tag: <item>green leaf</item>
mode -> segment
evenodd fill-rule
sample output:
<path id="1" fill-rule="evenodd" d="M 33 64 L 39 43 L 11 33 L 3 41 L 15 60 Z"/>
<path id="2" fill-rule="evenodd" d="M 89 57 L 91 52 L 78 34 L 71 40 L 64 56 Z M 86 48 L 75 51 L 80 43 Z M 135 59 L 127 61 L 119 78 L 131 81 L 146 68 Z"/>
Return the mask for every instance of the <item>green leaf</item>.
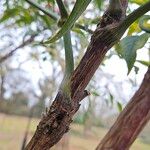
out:
<path id="1" fill-rule="evenodd" d="M 119 111 L 121 112 L 122 110 L 122 104 L 119 102 L 117 102 L 117 106 Z"/>
<path id="2" fill-rule="evenodd" d="M 16 6 L 15 8 L 7 9 L 5 10 L 1 18 L 0 19 L 0 23 L 8 21 L 10 19 L 14 19 L 16 24 L 20 25 L 21 24 L 31 24 L 31 22 L 35 20 L 32 19 L 34 19 L 32 15 L 31 14 L 29 9 L 26 9 L 21 6 Z"/>
<path id="3" fill-rule="evenodd" d="M 150 61 L 138 60 L 136 61 L 146 66 L 150 66 Z"/>
<path id="4" fill-rule="evenodd" d="M 52 26 L 53 23 L 54 25 L 55 21 L 54 21 L 49 17 L 45 15 L 40 15 L 39 13 L 40 18 L 41 16 L 42 22 L 43 20 L 46 25 L 48 29 L 49 28 Z"/>
<path id="5" fill-rule="evenodd" d="M 122 58 L 122 51 L 120 43 L 116 43 L 118 44 L 115 44 L 114 49 L 115 47 L 115 50 L 120 58 Z"/>
<path id="6" fill-rule="evenodd" d="M 128 34 L 127 32 L 128 36 L 130 36 L 134 33 L 137 33 L 141 31 L 141 30 L 138 24 L 138 21 L 136 21 L 129 27 Z"/>
<path id="7" fill-rule="evenodd" d="M 100 11 L 103 4 L 104 1 L 102 0 L 95 0 L 95 2 L 97 6 L 99 9 Z"/>
<path id="8" fill-rule="evenodd" d="M 91 94 L 95 96 L 100 96 L 100 94 L 96 91 L 91 92 Z"/>
<path id="9" fill-rule="evenodd" d="M 131 3 L 135 3 L 139 5 L 141 5 L 149 1 L 150 0 L 130 0 Z"/>
<path id="10" fill-rule="evenodd" d="M 85 37 L 85 35 L 83 31 L 77 28 L 73 28 L 72 31 Z"/>
<path id="11" fill-rule="evenodd" d="M 16 20 L 17 25 L 18 24 L 22 23 L 23 24 L 31 24 L 31 22 L 35 20 L 32 19 L 34 19 L 31 14 L 29 10 L 27 9 L 24 9 L 20 10 L 19 14 L 20 13 L 18 18 L 20 18 Z"/>
<path id="12" fill-rule="evenodd" d="M 0 23 L 3 23 L 1 22 L 7 21 L 7 20 L 19 15 L 20 8 L 19 7 L 17 8 L 7 9 L 4 13 L 2 17 L 0 19 Z"/>
<path id="13" fill-rule="evenodd" d="M 150 21 L 150 15 L 144 15 L 144 16 L 140 18 L 139 23 L 139 27 L 144 31 L 148 33 L 150 33 L 150 23 L 147 21 Z"/>
<path id="14" fill-rule="evenodd" d="M 54 42 L 63 36 L 67 31 L 71 29 L 76 21 L 81 15 L 85 10 L 91 1 L 92 0 L 77 0 L 73 9 L 70 15 L 62 27 L 52 38 L 48 39 L 45 43 L 48 43 L 46 44 Z"/>
<path id="15" fill-rule="evenodd" d="M 131 36 L 125 37 L 125 38 L 121 40 L 120 44 L 121 48 L 121 52 L 120 53 L 125 60 L 127 64 L 128 70 L 128 74 L 129 74 L 132 68 L 133 67 L 136 60 L 136 51 L 144 46 L 150 36 L 150 34 L 145 33 L 139 36 Z"/>

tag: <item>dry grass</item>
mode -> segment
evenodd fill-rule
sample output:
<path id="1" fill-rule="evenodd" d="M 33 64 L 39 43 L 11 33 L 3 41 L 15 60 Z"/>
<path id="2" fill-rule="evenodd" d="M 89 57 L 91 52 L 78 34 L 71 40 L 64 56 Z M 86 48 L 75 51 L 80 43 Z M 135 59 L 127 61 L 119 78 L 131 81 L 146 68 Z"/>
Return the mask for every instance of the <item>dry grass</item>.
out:
<path id="1" fill-rule="evenodd" d="M 26 128 L 27 122 L 28 119 L 24 117 L 13 116 L 3 115 L 5 114 L 0 114 L 0 150 L 10 150 L 8 149 L 19 150 L 21 147 L 21 145 L 25 129 Z M 75 124 L 74 123 L 71 127 L 71 131 L 69 134 L 69 144 L 70 150 L 94 150 L 96 146 L 105 134 L 107 131 L 107 130 L 103 128 L 99 128 L 93 127 L 92 132 L 93 133 L 89 135 L 91 136 L 84 136 L 83 133 L 83 126 Z M 150 145 L 149 145 L 142 143 L 138 138 L 135 143 L 133 145 L 131 149 L 132 150 L 150 150 Z M 30 133 L 29 138 L 31 138 L 32 134 L 33 134 L 35 129 L 38 122 L 38 119 L 33 119 L 32 122 L 32 124 L 30 128 Z"/>

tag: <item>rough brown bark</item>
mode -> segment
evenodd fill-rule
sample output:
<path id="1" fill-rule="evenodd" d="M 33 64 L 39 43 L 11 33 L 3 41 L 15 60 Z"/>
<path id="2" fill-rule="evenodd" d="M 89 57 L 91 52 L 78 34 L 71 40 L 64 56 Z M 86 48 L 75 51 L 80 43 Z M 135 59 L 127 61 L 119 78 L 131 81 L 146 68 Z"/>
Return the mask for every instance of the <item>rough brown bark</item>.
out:
<path id="1" fill-rule="evenodd" d="M 134 142 L 138 135 L 149 120 L 150 118 L 150 66 L 149 68 L 138 91 L 135 94 L 125 108 L 121 113 L 118 118 L 114 124 L 100 143 L 96 149 L 97 150 L 128 150 L 133 142 Z"/>
<path id="2" fill-rule="evenodd" d="M 68 133 L 70 123 L 72 122 L 72 118 L 73 116 L 78 110 L 80 106 L 80 101 L 89 94 L 88 93 L 88 92 L 84 90 L 97 69 L 102 61 L 106 53 L 114 44 L 118 42 L 119 38 L 121 38 L 121 36 L 117 37 L 113 34 L 114 32 L 118 34 L 120 32 L 116 30 L 117 28 L 125 17 L 126 8 L 127 4 L 127 0 L 121 0 L 121 7 L 122 13 L 118 16 L 111 15 L 107 9 L 106 13 L 103 16 L 103 18 L 95 31 L 92 36 L 91 41 L 84 56 L 76 69 L 73 73 L 70 80 L 71 82 L 71 101 L 66 100 L 64 93 L 60 90 L 59 91 L 54 101 L 50 107 L 49 111 L 44 115 L 39 124 L 34 135 L 30 141 L 26 148 L 26 150 L 47 150 L 57 143 L 62 137 L 67 131 Z"/>

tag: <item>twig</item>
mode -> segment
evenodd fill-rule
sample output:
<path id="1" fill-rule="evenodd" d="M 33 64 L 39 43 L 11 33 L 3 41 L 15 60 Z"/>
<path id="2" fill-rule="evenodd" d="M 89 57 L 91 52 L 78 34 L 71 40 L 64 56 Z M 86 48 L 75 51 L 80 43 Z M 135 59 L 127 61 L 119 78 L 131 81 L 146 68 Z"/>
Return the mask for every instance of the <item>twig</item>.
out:
<path id="1" fill-rule="evenodd" d="M 58 15 L 50 10 L 47 10 L 42 7 L 36 3 L 30 0 L 24 0 L 27 2 L 31 5 L 35 7 L 39 10 L 41 11 L 55 21 L 58 21 L 59 17 Z M 80 23 L 75 23 L 75 27 L 76 27 L 85 31 L 89 32 L 91 34 L 94 32 L 92 30 L 87 28 L 87 27 L 84 26 L 79 24 Z"/>
<path id="2" fill-rule="evenodd" d="M 1 57 L 0 58 L 0 64 L 4 62 L 7 58 L 11 57 L 18 49 L 22 48 L 27 45 L 34 41 L 34 38 L 38 35 L 36 34 L 32 35 L 31 36 L 29 39 L 25 41 L 20 45 L 14 49 L 10 51 L 10 52 L 5 55 Z"/>

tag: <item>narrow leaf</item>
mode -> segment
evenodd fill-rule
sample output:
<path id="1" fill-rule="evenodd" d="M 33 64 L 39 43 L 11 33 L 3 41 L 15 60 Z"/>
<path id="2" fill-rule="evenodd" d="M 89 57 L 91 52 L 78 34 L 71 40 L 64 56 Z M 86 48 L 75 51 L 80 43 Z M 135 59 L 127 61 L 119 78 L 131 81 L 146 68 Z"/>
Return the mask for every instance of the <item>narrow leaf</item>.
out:
<path id="1" fill-rule="evenodd" d="M 0 23 L 1 23 L 8 20 L 9 19 L 10 19 L 19 15 L 20 7 L 16 8 L 14 8 L 5 10 L 3 15 L 0 19 Z"/>
<path id="2" fill-rule="evenodd" d="M 139 5 L 145 4 L 143 3 L 150 1 L 148 0 L 130 0 L 131 3 L 135 3 Z"/>
<path id="3" fill-rule="evenodd" d="M 76 21 L 81 15 L 85 10 L 91 1 L 92 0 L 77 0 L 73 9 L 70 15 L 67 20 L 59 31 L 51 38 L 44 43 L 48 43 L 46 44 L 54 42 L 60 38 L 69 30 L 70 30 Z"/>
<path id="4" fill-rule="evenodd" d="M 117 102 L 117 106 L 119 111 L 121 112 L 122 110 L 122 106 L 120 102 Z"/>
<path id="5" fill-rule="evenodd" d="M 146 66 L 150 66 L 150 61 L 138 60 L 136 61 Z"/>
<path id="6" fill-rule="evenodd" d="M 138 24 L 138 21 L 136 21 L 129 27 L 128 34 L 127 32 L 128 36 L 130 36 L 134 33 L 142 32 L 141 31 L 141 30 Z"/>
<path id="7" fill-rule="evenodd" d="M 96 91 L 94 91 L 90 93 L 94 96 L 100 96 L 100 94 Z"/>
<path id="8" fill-rule="evenodd" d="M 103 0 L 95 0 L 95 2 L 97 6 L 99 9 L 100 11 L 103 3 Z"/>

